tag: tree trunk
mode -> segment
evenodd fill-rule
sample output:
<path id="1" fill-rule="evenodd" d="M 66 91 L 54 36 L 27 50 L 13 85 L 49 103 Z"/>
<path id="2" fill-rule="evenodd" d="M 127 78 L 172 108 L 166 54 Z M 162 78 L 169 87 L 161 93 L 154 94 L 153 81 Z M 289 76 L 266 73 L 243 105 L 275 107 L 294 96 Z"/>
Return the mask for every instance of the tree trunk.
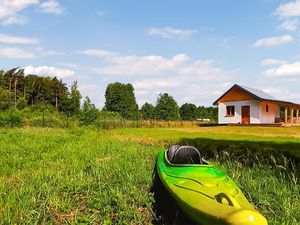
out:
<path id="1" fill-rule="evenodd" d="M 15 82 L 15 109 L 17 106 L 17 85 L 18 79 L 16 79 Z"/>
<path id="2" fill-rule="evenodd" d="M 56 110 L 58 110 L 58 97 L 56 92 L 56 97 L 55 102 Z"/>
<path id="3" fill-rule="evenodd" d="M 9 92 L 11 92 L 11 85 L 12 79 L 10 77 L 9 82 Z"/>
<path id="4" fill-rule="evenodd" d="M 26 83 L 24 83 L 24 98 L 26 101 Z"/>

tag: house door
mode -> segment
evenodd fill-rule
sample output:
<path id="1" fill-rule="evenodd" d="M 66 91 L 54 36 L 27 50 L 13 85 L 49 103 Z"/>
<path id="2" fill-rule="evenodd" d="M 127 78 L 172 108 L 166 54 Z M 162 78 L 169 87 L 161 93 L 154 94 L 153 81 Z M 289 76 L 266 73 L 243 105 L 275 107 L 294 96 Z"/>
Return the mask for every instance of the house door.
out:
<path id="1" fill-rule="evenodd" d="M 242 124 L 250 124 L 250 106 L 242 106 L 241 108 L 242 114 L 241 112 L 242 118 Z"/>

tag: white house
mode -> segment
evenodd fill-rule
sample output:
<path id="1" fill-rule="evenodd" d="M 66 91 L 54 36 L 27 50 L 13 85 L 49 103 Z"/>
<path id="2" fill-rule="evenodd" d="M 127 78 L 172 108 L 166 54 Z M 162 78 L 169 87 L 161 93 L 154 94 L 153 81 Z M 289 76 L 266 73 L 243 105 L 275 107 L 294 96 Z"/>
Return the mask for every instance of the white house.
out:
<path id="1" fill-rule="evenodd" d="M 213 105 L 218 106 L 218 120 L 219 124 L 274 124 L 283 122 L 293 124 L 299 123 L 299 115 L 300 105 L 292 102 L 278 100 L 266 93 L 262 91 L 247 87 L 235 84 L 226 92 L 213 103 Z M 285 106 L 285 116 L 284 121 L 280 117 L 280 108 Z M 288 110 L 290 115 L 288 118 Z"/>

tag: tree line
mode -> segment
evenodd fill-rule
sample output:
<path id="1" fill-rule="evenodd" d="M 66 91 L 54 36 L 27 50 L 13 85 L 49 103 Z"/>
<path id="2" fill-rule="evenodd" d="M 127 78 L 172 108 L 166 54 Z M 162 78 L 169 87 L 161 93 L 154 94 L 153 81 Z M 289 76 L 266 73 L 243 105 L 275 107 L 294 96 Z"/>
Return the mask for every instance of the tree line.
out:
<path id="1" fill-rule="evenodd" d="M 70 91 L 62 80 L 58 80 L 57 77 L 52 78 L 50 77 L 44 77 L 32 74 L 24 76 L 24 69 L 14 68 L 8 71 L 0 70 L 0 109 L 5 110 L 14 107 L 14 108 L 23 109 L 28 106 L 33 106 L 37 104 L 45 104 L 52 105 L 58 111 L 64 112 L 68 114 L 73 115 L 77 114 L 80 108 L 81 95 L 78 89 L 78 85 L 76 81 L 72 84 Z"/>
<path id="2" fill-rule="evenodd" d="M 217 119 L 217 109 L 212 107 L 197 106 L 191 103 L 185 103 L 180 108 L 173 97 L 167 93 L 160 93 L 155 104 L 146 103 L 139 109 L 132 84 L 125 84 L 117 82 L 108 85 L 105 92 L 105 107 L 101 110 L 97 109 L 87 96 L 81 105 L 82 96 L 79 90 L 77 81 L 73 82 L 69 90 L 65 83 L 55 77 L 46 77 L 33 74 L 25 75 L 23 69 L 18 68 L 14 68 L 8 71 L 0 70 L 0 110 L 4 111 L 12 108 L 22 110 L 26 108 L 44 108 L 51 107 L 57 111 L 71 117 L 76 116 L 85 124 L 90 124 L 99 116 L 99 112 L 110 112 L 119 114 L 122 118 L 130 120 L 144 119 L 145 120 L 163 120 L 167 121 L 178 120 L 194 120 L 203 118 L 213 120 Z"/>
<path id="3" fill-rule="evenodd" d="M 161 93 L 158 97 L 155 105 L 146 102 L 139 110 L 136 100 L 132 84 L 124 84 L 117 82 L 108 85 L 105 94 L 105 105 L 104 109 L 109 111 L 118 112 L 123 118 L 130 119 L 136 119 L 140 118 L 146 120 L 163 120 L 167 121 L 180 120 L 187 120 L 191 121 L 199 119 L 208 119 L 213 121 L 217 121 L 217 108 L 213 107 L 196 106 L 195 104 L 190 103 L 186 103 L 179 107 L 177 103 L 173 97 L 167 93 Z"/>

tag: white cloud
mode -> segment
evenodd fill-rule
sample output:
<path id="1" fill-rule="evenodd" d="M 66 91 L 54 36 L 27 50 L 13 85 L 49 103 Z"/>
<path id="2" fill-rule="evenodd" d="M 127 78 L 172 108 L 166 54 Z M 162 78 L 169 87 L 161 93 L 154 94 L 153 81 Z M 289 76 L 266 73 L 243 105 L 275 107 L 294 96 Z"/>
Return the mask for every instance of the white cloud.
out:
<path id="1" fill-rule="evenodd" d="M 103 50 L 95 49 L 86 49 L 88 50 L 78 51 L 77 52 L 77 53 L 91 56 L 101 57 L 105 58 L 106 57 L 116 57 L 120 55 L 117 53 Z"/>
<path id="2" fill-rule="evenodd" d="M 27 59 L 44 57 L 57 56 L 65 55 L 65 53 L 63 52 L 52 50 L 44 50 L 43 48 L 39 47 L 38 47 L 34 49 L 27 49 L 25 50 L 20 48 L 10 47 L 0 47 L 0 56 L 15 59 Z M 2 37 L 0 34 L 0 43 L 6 43 L 7 40 L 7 43 L 24 44 L 33 44 L 35 39 L 30 39 L 19 37 L 12 38 L 10 43 L 7 39 L 6 41 L 7 36 Z"/>
<path id="3" fill-rule="evenodd" d="M 183 78 L 177 78 L 172 79 L 168 78 L 148 78 L 133 82 L 133 84 L 139 105 L 142 106 L 146 101 L 149 102 L 155 103 L 158 95 L 160 93 L 166 92 L 172 95 L 179 105 L 181 105 L 187 102 L 191 102 L 195 104 L 208 106 L 212 105 L 213 101 L 219 97 L 223 93 L 231 86 L 232 86 L 232 82 L 215 82 L 203 82 L 188 81 Z"/>
<path id="4" fill-rule="evenodd" d="M 28 19 L 28 18 L 20 16 L 12 16 L 14 17 L 10 17 L 4 20 L 3 19 L 3 23 L 2 21 L 3 25 L 10 25 L 14 24 L 23 25 L 27 24 L 29 20 Z"/>
<path id="5" fill-rule="evenodd" d="M 98 86 L 100 85 L 92 84 L 90 84 L 79 82 L 79 89 L 83 97 L 87 96 L 94 100 L 94 99 L 99 99 L 103 98 L 104 92 L 105 94 L 105 89 L 101 89 L 103 88 Z M 97 100 L 96 101 L 92 101 L 94 102 L 98 105 L 99 105 L 99 101 Z"/>
<path id="6" fill-rule="evenodd" d="M 180 29 L 168 27 L 161 28 L 151 27 L 150 29 L 149 27 L 148 34 L 151 35 L 155 35 L 160 36 L 164 38 L 177 38 L 182 39 L 187 38 L 193 34 L 197 32 L 197 30 L 195 29 Z"/>
<path id="7" fill-rule="evenodd" d="M 269 77 L 300 77 L 300 62 L 296 62 L 294 63 L 287 63 L 280 65 L 277 67 L 271 68 L 267 70 L 262 74 Z"/>
<path id="8" fill-rule="evenodd" d="M 94 49 L 88 49 L 90 50 L 80 51 L 80 53 L 99 57 L 101 66 L 99 67 L 93 68 L 93 71 L 100 74 L 127 76 L 149 76 L 147 75 L 156 76 L 183 76 L 184 79 L 192 79 L 196 78 L 202 80 L 210 80 L 223 78 L 234 72 L 230 71 L 226 71 L 215 64 L 214 60 L 201 60 L 193 61 L 185 54 L 178 54 L 170 58 L 166 58 L 162 56 L 156 55 L 137 56 L 135 55 L 123 55 L 118 53 Z"/>
<path id="9" fill-rule="evenodd" d="M 287 63 L 285 60 L 273 59 L 264 59 L 261 63 L 261 65 L 266 66 L 275 65 L 279 65 Z"/>
<path id="10" fill-rule="evenodd" d="M 267 87 L 269 88 L 264 88 L 263 91 L 271 95 L 272 96 L 277 97 L 275 96 L 280 96 L 280 97 L 289 95 L 290 93 L 289 91 L 282 89 L 280 89 L 272 87 Z"/>
<path id="11" fill-rule="evenodd" d="M 15 36 L 5 34 L 1 34 L 0 32 L 0 43 L 13 44 L 38 44 L 39 42 L 39 40 L 34 38 L 29 38 L 25 37 Z"/>
<path id="12" fill-rule="evenodd" d="M 217 66 L 215 60 L 193 60 L 185 54 L 178 54 L 168 58 L 158 55 L 147 55 L 143 56 L 129 55 L 125 55 L 115 52 L 93 49 L 81 51 L 79 53 L 87 55 L 95 56 L 99 58 L 99 67 L 93 69 L 93 71 L 102 75 L 109 75 L 126 76 L 130 76 L 129 80 L 133 83 L 138 102 L 140 106 L 146 101 L 155 102 L 157 95 L 161 92 L 169 92 L 181 105 L 185 101 L 191 101 L 197 104 L 211 105 L 214 99 L 221 93 L 219 90 L 224 91 L 223 85 L 230 83 L 229 81 L 236 73 L 236 71 L 230 71 Z M 109 76 L 103 82 L 113 82 L 116 78 Z"/>
<path id="13" fill-rule="evenodd" d="M 43 2 L 40 6 L 40 8 L 42 12 L 54 14 L 59 15 L 63 14 L 65 10 L 60 4 L 57 0 L 47 0 L 49 1 Z"/>
<path id="14" fill-rule="evenodd" d="M 59 78 L 71 78 L 76 76 L 76 74 L 75 72 L 71 70 L 48 66 L 40 66 L 38 67 L 28 66 L 24 68 L 24 73 L 27 74 L 34 74 L 44 76 L 49 76 L 53 77 L 55 76 Z"/>
<path id="15" fill-rule="evenodd" d="M 265 38 L 257 40 L 252 46 L 253 47 L 269 47 L 281 45 L 289 43 L 294 41 L 294 38 L 292 36 L 288 35 L 284 35 L 282 36 L 278 36 Z"/>
<path id="16" fill-rule="evenodd" d="M 15 24 L 23 24 L 27 22 L 27 19 L 23 17 L 20 17 L 18 13 L 22 11 L 26 8 L 32 5 L 38 4 L 39 1 L 37 0 L 0 0 L 0 21 L 5 24 L 7 24 L 5 25 L 17 23 Z"/>
<path id="17" fill-rule="evenodd" d="M 14 59 L 30 59 L 35 57 L 34 53 L 30 52 L 20 49 L 16 48 L 12 48 L 4 47 L 5 48 L 0 48 L 0 56 L 5 57 L 11 58 Z"/>
<path id="18" fill-rule="evenodd" d="M 298 24 L 298 20 L 296 19 L 292 20 L 286 20 L 281 23 L 277 28 L 277 29 L 282 30 L 293 31 L 297 30 Z"/>
<path id="19" fill-rule="evenodd" d="M 300 0 L 295 0 L 281 5 L 277 8 L 274 14 L 279 16 L 282 17 L 295 17 L 300 16 Z"/>
<path id="20" fill-rule="evenodd" d="M 73 63 L 69 63 L 62 62 L 58 63 L 57 64 L 59 65 L 70 68 L 74 68 L 73 69 L 78 67 L 78 65 Z"/>
<path id="21" fill-rule="evenodd" d="M 283 87 L 282 84 L 276 87 L 274 85 L 270 87 L 267 83 L 265 88 L 262 88 L 263 91 L 269 94 L 277 99 L 294 102 L 296 103 L 300 103 L 300 92 L 296 89 L 294 89 L 294 90 L 289 87 Z"/>
<path id="22" fill-rule="evenodd" d="M 181 105 L 185 101 L 191 101 L 198 104 L 210 105 L 221 92 L 225 90 L 223 86 L 225 84 L 231 83 L 230 80 L 236 75 L 236 71 L 229 70 L 219 67 L 214 60 L 192 60 L 187 54 L 178 54 L 171 57 L 165 57 L 158 55 L 146 55 L 142 56 L 130 55 L 124 55 L 119 53 L 94 49 L 89 49 L 78 53 L 94 56 L 99 58 L 99 67 L 91 69 L 95 72 L 101 74 L 98 79 L 103 79 L 102 83 L 114 82 L 117 76 L 127 80 L 133 84 L 138 102 L 140 106 L 146 101 L 155 103 L 157 96 L 160 92 L 169 92 Z M 101 102 L 101 97 L 97 98 Z"/>
<path id="23" fill-rule="evenodd" d="M 52 50 L 45 50 L 41 47 L 37 47 L 39 48 L 36 48 L 34 52 L 35 52 L 35 54 L 39 57 L 55 56 L 57 56 L 65 55 L 65 52 L 63 52 Z"/>

